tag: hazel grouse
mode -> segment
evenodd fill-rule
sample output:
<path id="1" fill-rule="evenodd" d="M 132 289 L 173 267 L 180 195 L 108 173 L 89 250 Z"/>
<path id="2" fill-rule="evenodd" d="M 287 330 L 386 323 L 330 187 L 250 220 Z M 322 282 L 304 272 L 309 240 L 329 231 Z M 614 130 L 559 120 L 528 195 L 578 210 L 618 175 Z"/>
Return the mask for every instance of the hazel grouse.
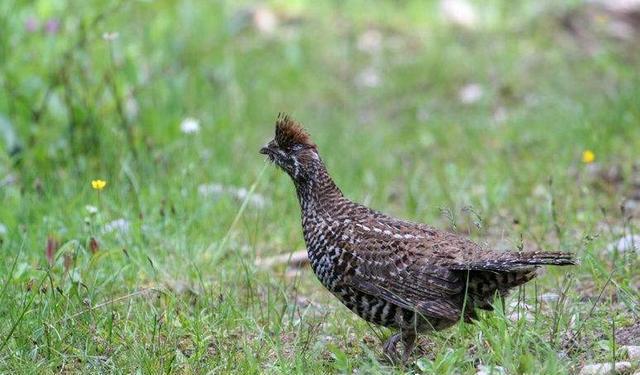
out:
<path id="1" fill-rule="evenodd" d="M 362 318 L 375 324 L 399 329 L 398 333 L 390 337 L 383 346 L 384 353 L 393 361 L 400 359 L 396 347 L 399 340 L 404 343 L 403 362 L 407 360 L 413 350 L 417 333 L 446 329 L 462 319 L 469 321 L 476 318 L 475 309 L 491 310 L 495 295 L 505 296 L 509 290 L 527 282 L 536 276 L 536 269 L 542 265 L 572 265 L 577 263 L 571 253 L 534 251 L 526 252 L 501 252 L 486 249 L 466 238 L 425 225 L 395 218 L 353 202 L 345 197 L 330 176 L 319 155 L 317 147 L 303 128 L 293 118 L 280 114 L 276 121 L 275 138 L 259 151 L 292 177 L 301 208 L 302 226 L 311 266 L 321 283 L 347 307 Z"/>

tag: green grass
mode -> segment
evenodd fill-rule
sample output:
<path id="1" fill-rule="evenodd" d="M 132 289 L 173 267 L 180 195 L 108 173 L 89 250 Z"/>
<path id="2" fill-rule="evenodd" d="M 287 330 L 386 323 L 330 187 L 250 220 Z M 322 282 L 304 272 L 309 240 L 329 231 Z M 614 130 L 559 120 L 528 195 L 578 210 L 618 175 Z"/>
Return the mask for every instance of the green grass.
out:
<path id="1" fill-rule="evenodd" d="M 609 362 L 618 357 L 612 331 L 639 319 L 638 256 L 606 253 L 602 249 L 625 233 L 638 231 L 640 213 L 618 208 L 634 193 L 640 140 L 640 81 L 637 49 L 597 35 L 598 51 L 589 52 L 561 26 L 560 15 L 580 6 L 491 0 L 479 6 L 482 23 L 472 32 L 444 22 L 437 2 L 351 2 L 269 1 L 281 23 L 273 34 L 257 32 L 243 12 L 252 6 L 220 1 L 6 1 L 0 2 L 0 135 L 4 135 L 0 157 L 0 243 L 0 372 L 41 373 L 63 372 L 292 373 L 390 372 L 474 373 L 478 365 L 503 366 L 508 373 L 566 373 L 592 362 Z M 257 149 L 272 136 L 276 113 L 287 111 L 307 126 L 338 185 L 347 196 L 392 214 L 464 233 L 492 247 L 574 251 L 582 260 L 580 267 L 552 269 L 473 325 L 460 325 L 423 340 L 412 368 L 391 367 L 381 360 L 381 339 L 391 332 L 369 326 L 337 302 L 305 267 L 292 276 L 287 267 L 259 268 L 254 260 L 303 248 L 298 205 L 290 179 L 266 163 Z M 198 187 L 211 184 L 250 189 L 267 202 L 262 206 L 228 192 L 204 197 Z M 374 53 L 358 50 L 358 40 L 367 29 L 380 31 L 382 48 Z M 467 83 L 478 83 L 485 92 L 478 102 L 466 106 L 458 100 L 458 90 Z M 531 322 L 509 319 L 518 298 L 532 306 Z M 200 133 L 181 134 L 179 123 L 188 116 L 201 120 Z M 619 167 L 625 179 L 610 184 L 593 171 Z M 379 75 L 379 86 L 360 86 L 357 77 L 369 68 Z M 51 35 L 42 30 L 47 19 L 60 19 L 60 29 Z M 551 304 L 536 302 L 542 293 L 558 293 L 562 299 Z M 596 163 L 587 166 L 579 159 L 586 148 L 595 151 Z M 48 238 L 60 244 L 51 263 L 45 254 Z M 127 221 L 127 231 L 104 231 L 115 220 Z M 90 181 L 99 178 L 108 181 L 103 192 L 92 190 Z M 564 351 L 567 335 L 578 332 L 572 351 Z M 24 27 L 31 17 L 40 25 L 34 33 Z M 101 35 L 118 31 L 118 38 L 108 42 Z M 91 252 L 90 238 L 96 238 L 100 248 Z M 501 122 L 494 114 L 507 113 Z"/>

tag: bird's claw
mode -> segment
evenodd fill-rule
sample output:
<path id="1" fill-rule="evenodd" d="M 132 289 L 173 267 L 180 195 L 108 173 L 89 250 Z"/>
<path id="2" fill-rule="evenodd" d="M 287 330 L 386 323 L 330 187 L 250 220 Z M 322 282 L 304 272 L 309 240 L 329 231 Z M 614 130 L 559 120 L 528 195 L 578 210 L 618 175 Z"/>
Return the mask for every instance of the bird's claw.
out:
<path id="1" fill-rule="evenodd" d="M 397 350 L 397 343 L 401 338 L 401 334 L 399 333 L 393 335 L 384 343 L 383 348 L 383 352 L 385 356 L 389 359 L 391 363 L 396 364 L 401 363 L 399 354 Z"/>
<path id="2" fill-rule="evenodd" d="M 415 346 L 416 334 L 411 330 L 405 330 L 390 337 L 383 345 L 383 352 L 392 364 L 407 364 Z M 397 347 L 398 342 L 402 340 L 404 346 L 404 350 L 402 356 L 400 356 Z"/>

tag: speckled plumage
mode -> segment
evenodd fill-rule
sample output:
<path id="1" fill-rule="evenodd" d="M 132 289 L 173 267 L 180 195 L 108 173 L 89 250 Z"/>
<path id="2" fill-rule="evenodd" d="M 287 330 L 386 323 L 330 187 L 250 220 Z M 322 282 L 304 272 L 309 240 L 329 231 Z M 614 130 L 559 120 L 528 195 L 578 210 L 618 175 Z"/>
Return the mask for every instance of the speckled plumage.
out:
<path id="1" fill-rule="evenodd" d="M 384 344 L 384 353 L 397 360 L 396 343 L 402 339 L 405 347 L 402 359 L 406 361 L 412 351 L 417 333 L 447 328 L 463 318 L 467 321 L 475 318 L 475 308 L 490 310 L 495 294 L 506 295 L 509 290 L 534 278 L 539 265 L 570 265 L 576 262 L 571 254 L 558 252 L 499 252 L 486 249 L 463 237 L 422 224 L 394 218 L 346 199 L 328 173 L 318 153 L 316 146 L 302 127 L 288 116 L 278 115 L 275 139 L 260 150 L 293 178 L 301 208 L 303 233 L 312 268 L 322 284 L 352 311 L 367 321 L 401 330 Z"/>

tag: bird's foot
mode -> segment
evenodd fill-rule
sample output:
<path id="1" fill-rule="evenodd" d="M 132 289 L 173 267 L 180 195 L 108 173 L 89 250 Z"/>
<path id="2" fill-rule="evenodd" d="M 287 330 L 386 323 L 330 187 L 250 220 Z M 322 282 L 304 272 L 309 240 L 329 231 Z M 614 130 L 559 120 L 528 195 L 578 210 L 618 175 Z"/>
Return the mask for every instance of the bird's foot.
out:
<path id="1" fill-rule="evenodd" d="M 406 364 L 408 362 L 411 355 L 415 347 L 416 337 L 414 330 L 402 331 L 402 339 L 404 346 L 404 351 L 402 357 L 402 362 Z"/>
<path id="2" fill-rule="evenodd" d="M 402 336 L 401 333 L 398 333 L 393 335 L 384 343 L 383 348 L 383 353 L 391 362 L 395 364 L 399 363 L 400 358 L 399 354 L 397 350 L 397 344 L 400 340 Z"/>
<path id="3" fill-rule="evenodd" d="M 388 359 L 394 364 L 405 364 L 408 362 L 411 355 L 415 347 L 415 341 L 416 337 L 415 332 L 411 331 L 405 331 L 393 335 L 384 343 L 383 348 L 383 352 Z M 404 350 L 402 356 L 400 356 L 397 349 L 397 345 L 400 340 L 402 340 L 404 346 Z"/>

